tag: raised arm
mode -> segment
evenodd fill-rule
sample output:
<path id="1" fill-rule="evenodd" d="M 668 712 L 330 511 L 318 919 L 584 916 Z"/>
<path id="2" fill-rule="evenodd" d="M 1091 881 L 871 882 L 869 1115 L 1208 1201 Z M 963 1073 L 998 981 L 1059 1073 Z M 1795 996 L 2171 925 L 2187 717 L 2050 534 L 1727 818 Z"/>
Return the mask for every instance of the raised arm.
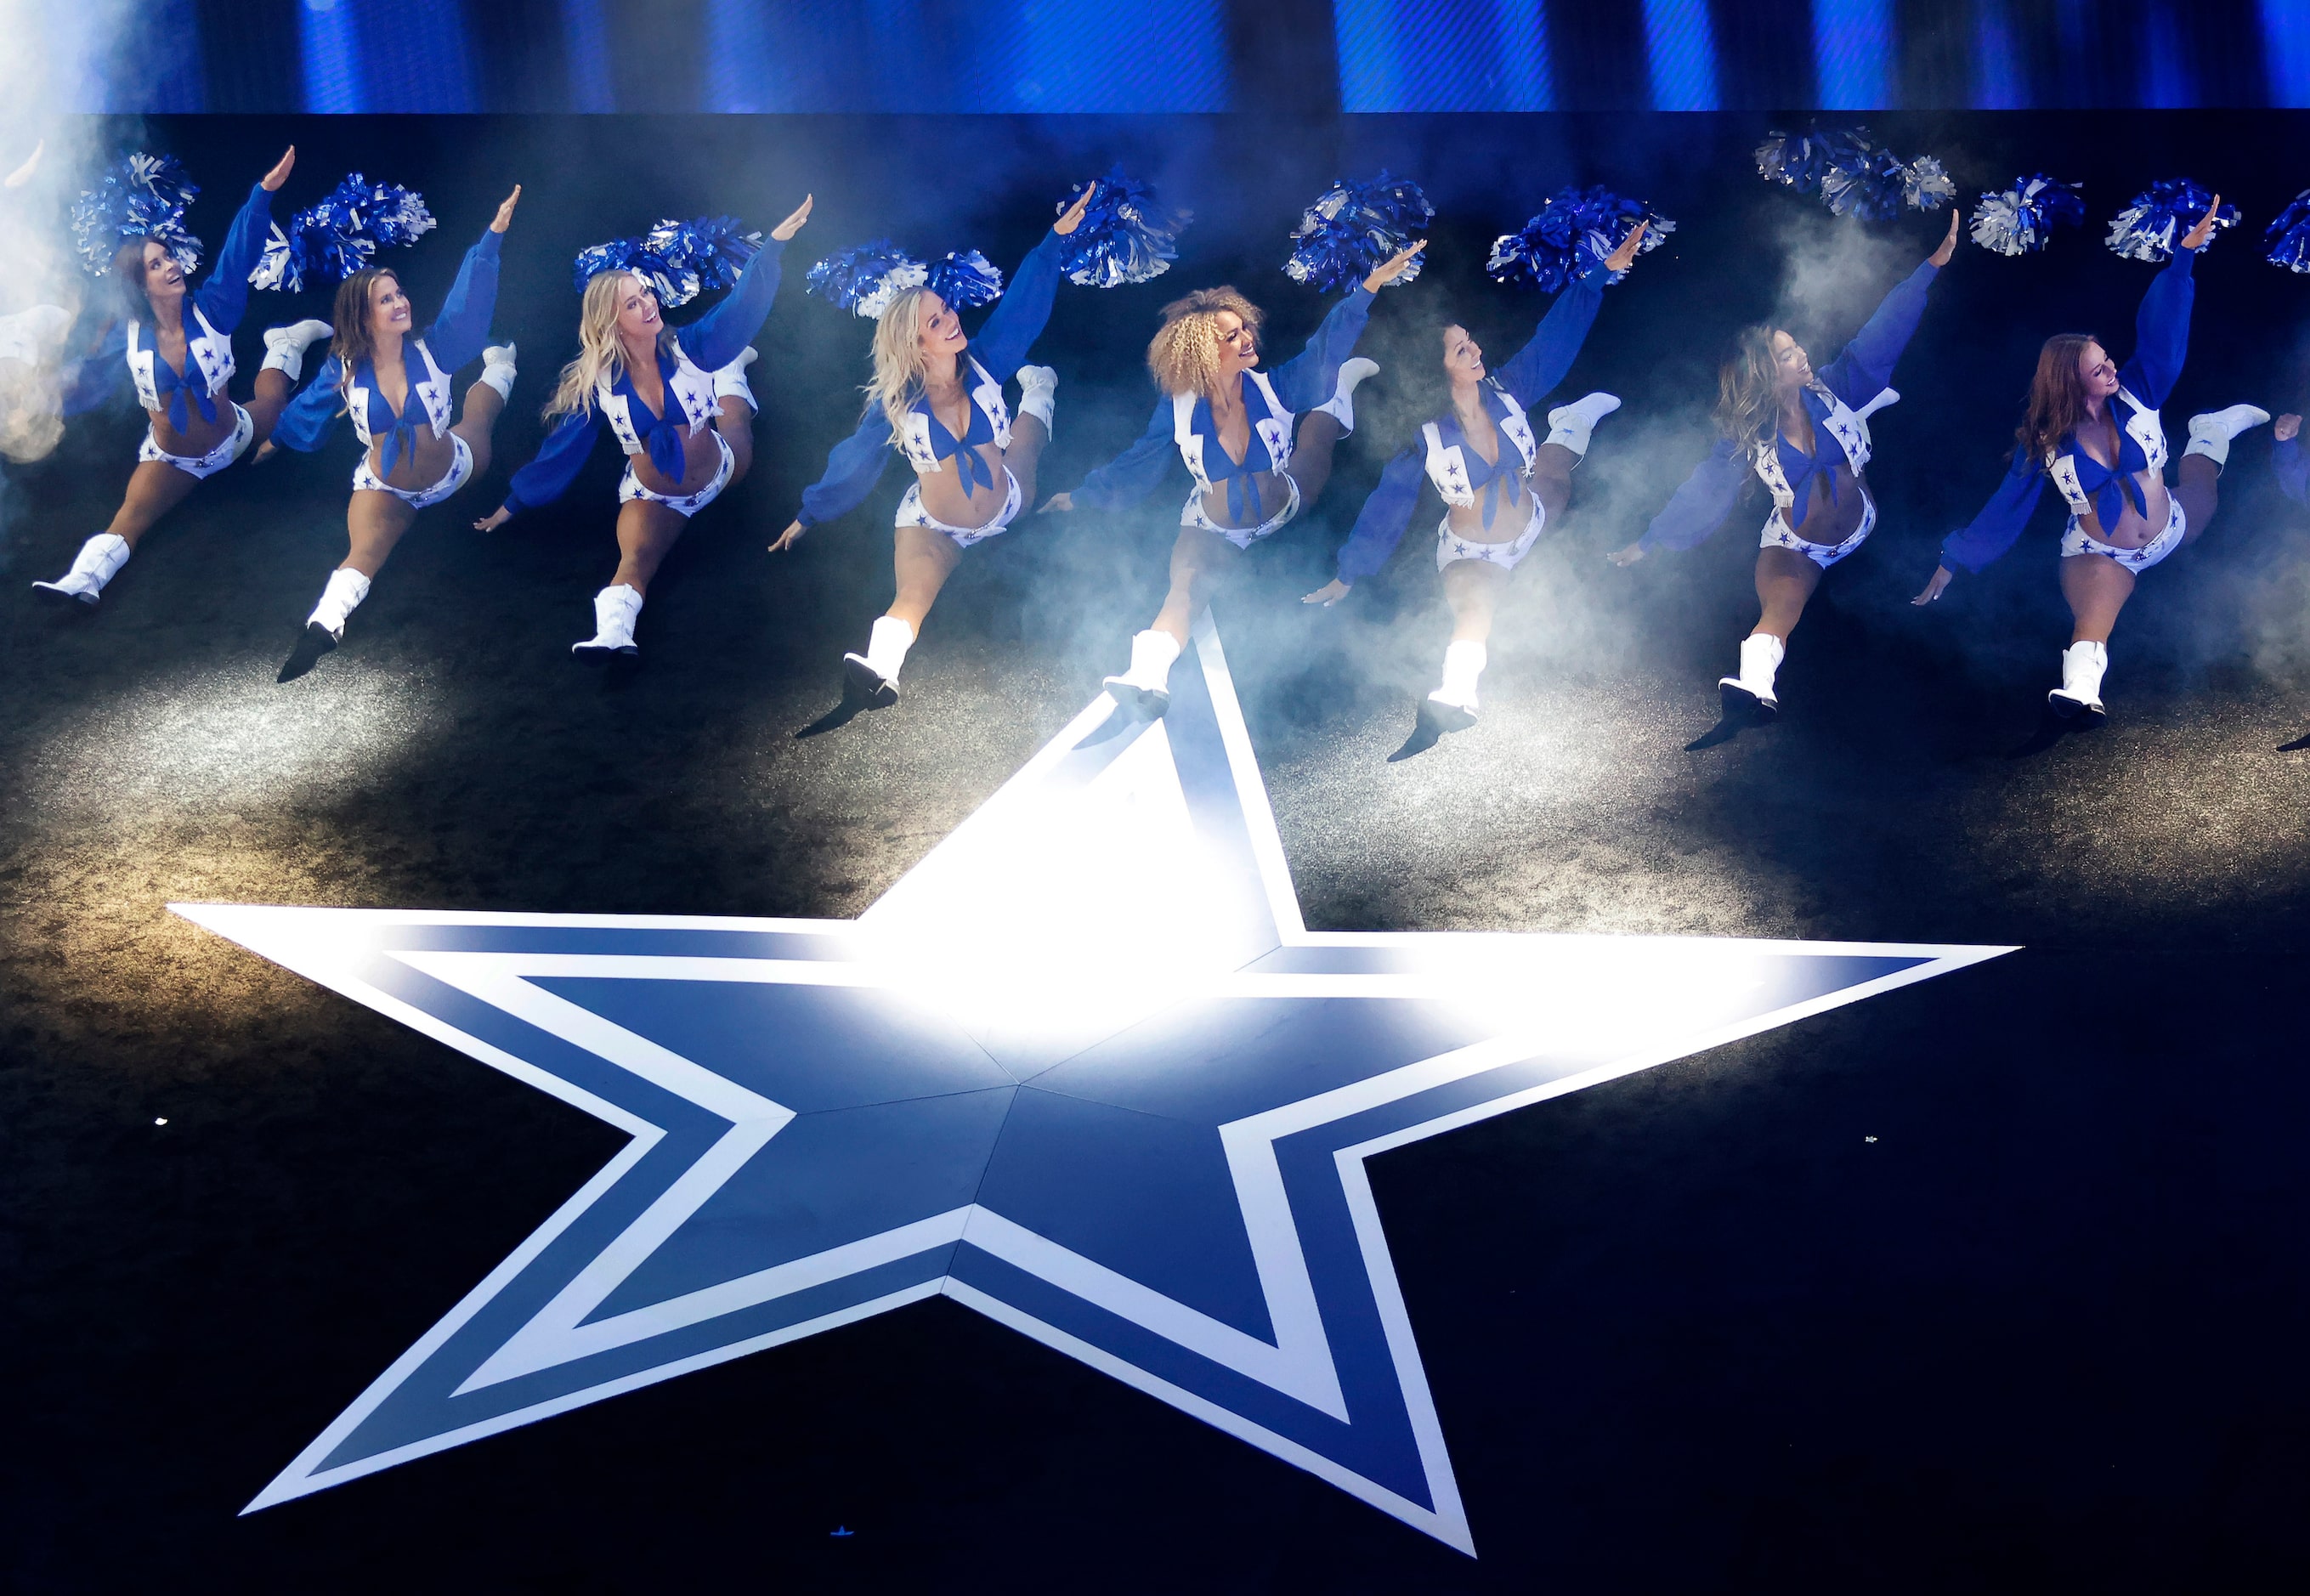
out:
<path id="1" fill-rule="evenodd" d="M 245 312 L 250 291 L 249 277 L 261 257 L 270 230 L 272 192 L 260 183 L 253 186 L 218 252 L 210 271 L 194 297 L 200 311 L 221 333 L 233 332 Z"/>
<path id="2" fill-rule="evenodd" d="M 1720 438 L 1710 453 L 1697 466 L 1650 522 L 1645 533 L 1634 543 L 1609 556 L 1618 564 L 1628 565 L 1655 551 L 1680 551 L 1695 547 L 1714 534 L 1732 514 L 1748 473 L 1749 464 L 1731 439 Z"/>
<path id="3" fill-rule="evenodd" d="M 453 372 L 479 356 L 488 339 L 499 279 L 501 231 L 492 227 L 468 251 L 437 318 L 421 337 L 443 371 Z"/>
<path id="4" fill-rule="evenodd" d="M 1890 291 L 1839 356 L 1819 373 L 1821 381 L 1847 406 L 1858 410 L 1889 386 L 1894 367 L 1917 329 L 1927 303 L 1928 293 L 1941 269 L 1929 259 Z"/>
<path id="5" fill-rule="evenodd" d="M 1144 499 L 1162 481 L 1173 453 L 1173 405 L 1168 396 L 1159 397 L 1146 429 L 1127 449 L 1111 461 L 1091 472 L 1072 493 L 1060 495 L 1044 507 L 1063 509 L 1077 507 L 1105 509 L 1124 507 Z"/>
<path id="6" fill-rule="evenodd" d="M 2169 265 L 2154 278 L 2139 308 L 2134 352 L 2119 377 L 2126 389 L 2154 409 L 2161 407 L 2181 373 L 2186 355 L 2194 290 L 2193 273 L 2195 251 L 2177 246 Z"/>
<path id="7" fill-rule="evenodd" d="M 505 518 L 544 505 L 560 498 L 575 480 L 589 455 L 598 432 L 599 412 L 582 410 L 562 417 L 549 432 L 534 460 L 513 474 L 499 516 L 490 518 L 484 530 L 492 529 Z"/>
<path id="8" fill-rule="evenodd" d="M 1563 379 L 1578 353 L 1602 305 L 1602 288 L 1592 282 L 1575 282 L 1561 291 L 1538 323 L 1532 339 L 1496 373 L 1519 407 L 1528 408 L 1554 389 Z"/>
<path id="9" fill-rule="evenodd" d="M 769 238 L 747 265 L 728 296 L 696 321 L 676 331 L 677 343 L 698 366 L 711 371 L 728 364 L 753 341 L 766 320 L 781 285 L 784 241 Z"/>
<path id="10" fill-rule="evenodd" d="M 1014 271 L 1003 294 L 971 343 L 973 354 L 997 380 L 1008 380 L 1015 372 L 1048 321 L 1060 276 L 1060 264 L 1064 247 L 1062 235 L 1055 230 L 1047 232 Z"/>
<path id="11" fill-rule="evenodd" d="M 1307 596 L 1307 602 L 1333 603 L 1360 579 L 1376 573 L 1393 555 L 1417 507 L 1425 473 L 1420 450 L 1416 447 L 1401 451 L 1385 465 L 1378 482 L 1364 503 L 1348 539 L 1336 555 L 1336 594 L 1327 587 Z"/>
<path id="12" fill-rule="evenodd" d="M 1271 381 L 1280 400 L 1296 415 L 1331 399 L 1336 384 L 1338 367 L 1352 355 L 1367 323 L 1374 296 L 1371 290 L 1359 285 L 1333 308 L 1307 341 L 1301 353 L 1272 371 Z"/>
<path id="13" fill-rule="evenodd" d="M 320 447 L 326 440 L 345 407 L 342 392 L 343 367 L 338 356 L 331 354 L 308 386 L 282 409 L 268 441 L 271 445 L 309 453 Z"/>

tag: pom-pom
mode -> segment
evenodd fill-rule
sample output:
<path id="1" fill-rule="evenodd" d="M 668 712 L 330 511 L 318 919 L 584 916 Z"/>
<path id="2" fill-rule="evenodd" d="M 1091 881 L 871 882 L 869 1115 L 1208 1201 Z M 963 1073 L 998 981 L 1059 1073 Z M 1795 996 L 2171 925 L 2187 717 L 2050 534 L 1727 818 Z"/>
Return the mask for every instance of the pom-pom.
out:
<path id="1" fill-rule="evenodd" d="M 378 248 L 406 246 L 436 225 L 420 194 L 397 185 L 369 183 L 360 172 L 348 174 L 325 198 L 294 215 L 285 229 L 277 222 L 249 281 L 257 289 L 300 291 L 310 282 L 337 282 L 370 265 Z"/>
<path id="2" fill-rule="evenodd" d="M 2062 183 L 2043 173 L 2017 179 L 2007 191 L 1983 193 L 1970 221 L 1970 235 L 1976 243 L 2001 255 L 2014 256 L 2044 249 L 2055 225 L 2080 225 L 2086 213 L 2079 185 Z"/>
<path id="3" fill-rule="evenodd" d="M 1812 132 L 1794 134 L 1773 129 L 1755 151 L 1755 160 L 1761 176 L 1767 180 L 1808 195 L 1817 194 L 1828 164 L 1821 142 Z"/>
<path id="4" fill-rule="evenodd" d="M 1070 281 L 1084 286 L 1108 288 L 1145 282 L 1166 272 L 1176 257 L 1177 237 L 1192 220 L 1192 212 L 1166 209 L 1146 186 L 1127 176 L 1118 165 L 1101 179 L 1074 232 L 1064 239 L 1061 268 Z M 1074 201 L 1072 194 L 1057 207 L 1062 212 Z"/>
<path id="5" fill-rule="evenodd" d="M 1909 209 L 1923 211 L 1937 211 L 1955 199 L 1956 186 L 1939 160 L 1930 156 L 1920 156 L 1903 168 L 1903 201 Z"/>
<path id="6" fill-rule="evenodd" d="M 2310 273 L 2310 189 L 2298 194 L 2265 232 L 2266 259 L 2296 273 Z"/>
<path id="7" fill-rule="evenodd" d="M 1604 273 L 1604 262 L 1640 222 L 1650 224 L 1638 253 L 1654 249 L 1676 223 L 1650 212 L 1646 204 L 1600 186 L 1585 190 L 1569 186 L 1550 196 L 1519 232 L 1501 236 L 1493 243 L 1487 273 L 1498 282 L 1530 282 L 1550 293 Z M 1617 282 L 1624 273 L 1610 273 L 1605 281 Z"/>
<path id="8" fill-rule="evenodd" d="M 951 252 L 928 265 L 923 285 L 955 309 L 968 308 L 992 303 L 1001 298 L 1003 289 L 1003 274 L 976 249 L 960 252 Z"/>
<path id="9" fill-rule="evenodd" d="M 183 228 L 183 213 L 198 191 L 175 157 L 138 152 L 128 156 L 103 176 L 96 188 L 82 193 L 73 207 L 73 227 L 77 248 L 86 270 L 94 276 L 106 273 L 121 245 L 135 238 L 152 238 L 169 252 L 187 274 L 198 268 L 202 242 Z"/>
<path id="10" fill-rule="evenodd" d="M 1760 175 L 1767 180 L 1821 199 L 1833 213 L 1873 221 L 1888 220 L 1906 209 L 1937 210 L 1954 198 L 1955 186 L 1940 160 L 1926 155 L 1906 162 L 1873 139 L 1865 127 L 1824 131 L 1813 126 L 1801 135 L 1773 130 L 1756 150 L 1754 157 Z"/>
<path id="11" fill-rule="evenodd" d="M 878 317 L 899 291 L 925 284 L 928 269 L 886 239 L 842 250 L 818 262 L 807 273 L 807 291 L 865 318 Z"/>
<path id="12" fill-rule="evenodd" d="M 2110 248 L 2123 257 L 2154 263 L 2167 260 L 2180 239 L 2203 219 L 2213 197 L 2190 179 L 2183 178 L 2155 182 L 2114 219 L 2106 242 Z M 2223 205 L 2216 215 L 2214 231 L 2236 224 L 2240 215 L 2234 205 Z"/>
<path id="13" fill-rule="evenodd" d="M 641 237 L 613 240 L 587 247 L 575 258 L 575 281 L 581 292 L 595 276 L 610 270 L 628 271 L 647 282 L 664 309 L 678 308 L 703 293 L 730 287 L 761 247 L 762 234 L 745 230 L 738 219 L 723 216 L 684 221 L 664 219 Z"/>
<path id="14" fill-rule="evenodd" d="M 1353 285 L 1425 231 L 1436 212 L 1416 183 L 1391 178 L 1385 170 L 1370 182 L 1339 181 L 1307 210 L 1291 237 L 1298 242 L 1283 270 L 1293 278 L 1325 292 Z M 1417 278 L 1422 262 L 1416 256 L 1391 283 L 1399 287 Z"/>

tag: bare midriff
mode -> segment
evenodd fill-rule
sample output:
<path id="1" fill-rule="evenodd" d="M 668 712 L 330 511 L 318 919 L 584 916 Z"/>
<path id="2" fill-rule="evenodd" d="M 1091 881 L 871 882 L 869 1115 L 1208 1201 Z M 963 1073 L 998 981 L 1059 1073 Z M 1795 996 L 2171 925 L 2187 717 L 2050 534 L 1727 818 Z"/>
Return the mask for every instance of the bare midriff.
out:
<path id="1" fill-rule="evenodd" d="M 154 444 L 164 453 L 186 458 L 203 457 L 221 445 L 236 429 L 238 421 L 228 395 L 221 393 L 211 398 L 218 418 L 213 421 L 204 418 L 193 394 L 186 394 L 187 424 L 181 431 L 171 423 L 166 407 L 149 412 Z M 171 334 L 156 327 L 149 330 L 155 358 L 165 362 L 181 376 L 188 368 L 188 347 L 181 327 Z"/>
<path id="2" fill-rule="evenodd" d="M 1524 533 L 1530 516 L 1529 498 L 1522 473 L 1512 473 L 1497 480 L 1500 492 L 1490 528 L 1484 525 L 1484 505 L 1491 491 L 1490 484 L 1476 490 L 1475 501 L 1466 506 L 1448 506 L 1447 516 L 1454 535 L 1472 543 L 1510 543 Z M 1499 445 L 1498 433 L 1487 416 L 1482 419 L 1481 438 L 1463 413 L 1460 418 L 1466 444 L 1490 465 L 1498 465 Z"/>
<path id="3" fill-rule="evenodd" d="M 721 467 L 721 447 L 711 428 L 684 429 L 684 468 L 680 482 L 670 481 L 645 449 L 629 456 L 628 464 L 640 485 L 650 491 L 669 498 L 685 497 L 701 490 L 712 481 Z M 663 378 L 654 362 L 638 362 L 630 370 L 635 392 L 649 412 L 649 426 L 654 427 L 662 417 L 668 399 Z"/>
<path id="4" fill-rule="evenodd" d="M 930 517 L 946 525 L 973 529 L 991 524 L 1007 506 L 1010 485 L 1006 479 L 1003 451 L 990 442 L 972 448 L 993 479 L 992 487 L 982 481 L 967 488 L 958 466 L 960 455 L 939 462 L 935 471 L 918 473 L 922 506 Z M 961 437 L 962 429 L 950 428 Z"/>
<path id="5" fill-rule="evenodd" d="M 2149 515 L 2146 516 L 2135 508 L 2131 499 L 2121 493 L 2122 512 L 2115 527 L 2106 529 L 2092 507 L 2078 518 L 2079 526 L 2089 537 L 2110 546 L 2129 549 L 2141 549 L 2167 530 L 2171 512 L 2168 490 L 2160 472 L 2147 469 L 2133 474 Z"/>
<path id="6" fill-rule="evenodd" d="M 1837 546 L 1858 531 L 1871 502 L 1863 480 L 1851 470 L 1849 464 L 1840 459 L 1833 467 L 1814 476 L 1807 487 L 1802 517 L 1791 528 L 1796 536 L 1809 542 L 1827 547 Z M 1831 500 L 1829 484 L 1833 476 L 1836 486 L 1835 500 Z"/>

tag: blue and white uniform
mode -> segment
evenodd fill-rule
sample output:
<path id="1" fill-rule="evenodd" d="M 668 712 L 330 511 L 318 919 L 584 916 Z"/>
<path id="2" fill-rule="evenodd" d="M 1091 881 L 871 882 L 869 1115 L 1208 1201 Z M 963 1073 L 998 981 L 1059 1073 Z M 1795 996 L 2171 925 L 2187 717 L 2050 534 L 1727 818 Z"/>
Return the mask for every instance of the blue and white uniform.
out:
<path id="1" fill-rule="evenodd" d="M 920 479 L 941 471 L 951 458 L 967 490 L 994 487 L 993 470 L 982 450 L 1008 451 L 1012 422 L 1002 385 L 1019 373 L 1048 320 L 1060 276 L 1065 240 L 1054 231 L 1046 234 L 1013 273 L 1003 296 L 965 351 L 969 369 L 969 421 L 960 438 L 934 414 L 926 396 L 918 398 L 908 412 L 903 436 L 896 437 L 880 404 L 871 404 L 854 433 L 833 448 L 821 478 L 804 490 L 797 519 L 806 528 L 831 521 L 855 508 L 874 490 L 894 452 L 903 455 L 918 477 L 899 505 L 895 524 L 938 530 L 963 548 L 1004 531 L 1021 509 L 1020 483 L 1003 467 L 1007 487 L 1003 507 L 990 521 L 977 527 L 952 527 L 934 519 L 923 508 Z M 1038 414 L 1048 429 L 1052 419 L 1048 395 L 1029 392 L 1021 412 Z"/>
<path id="2" fill-rule="evenodd" d="M 2306 452 L 2302 438 L 2298 434 L 2294 438 L 2280 441 L 2273 446 L 2272 464 L 2281 490 L 2297 503 L 2310 506 L 2310 452 Z"/>
<path id="3" fill-rule="evenodd" d="M 514 474 L 503 505 L 515 515 L 552 502 L 569 490 L 605 425 L 629 460 L 618 493 L 621 503 L 641 499 L 667 505 L 687 518 L 714 500 L 729 481 L 734 463 L 730 446 L 714 432 L 721 465 L 705 486 L 689 494 L 664 494 L 642 484 L 632 462 L 645 455 L 661 478 L 676 485 L 686 480 L 689 441 L 708 429 L 724 394 L 735 394 L 756 409 L 741 369 L 727 371 L 758 335 L 781 287 L 783 240 L 766 239 L 722 302 L 695 321 L 660 338 L 656 361 L 665 399 L 664 414 L 652 410 L 636 389 L 630 372 L 621 371 L 614 382 L 597 382 L 592 406 L 563 417 L 547 437 L 534 459 Z"/>
<path id="4" fill-rule="evenodd" d="M 1161 484 L 1175 448 L 1194 486 L 1182 511 L 1179 525 L 1209 530 L 1244 549 L 1289 523 L 1301 507 L 1297 482 L 1283 475 L 1283 504 L 1271 511 L 1258 481 L 1264 473 L 1286 473 L 1294 451 L 1296 416 L 1334 400 L 1342 365 L 1352 355 L 1368 318 L 1373 292 L 1359 285 L 1331 310 L 1298 355 L 1272 372 L 1255 368 L 1242 373 L 1240 396 L 1252 425 L 1244 459 L 1233 461 L 1220 444 L 1208 398 L 1192 394 L 1160 397 L 1142 436 L 1114 460 L 1090 473 L 1070 497 L 1078 507 L 1116 508 L 1140 502 Z M 1224 483 L 1230 519 L 1251 524 L 1232 527 L 1213 523 L 1205 508 L 1205 498 Z"/>
<path id="5" fill-rule="evenodd" d="M 1825 570 L 1859 548 L 1876 526 L 1876 508 L 1861 478 L 1874 449 L 1866 416 L 1895 399 L 1889 384 L 1895 366 L 1919 324 L 1939 269 L 1928 260 L 1892 290 L 1853 340 L 1800 396 L 1814 431 L 1814 449 L 1810 454 L 1777 429 L 1773 438 L 1750 448 L 1723 438 L 1652 520 L 1637 545 L 1648 551 L 1689 550 L 1711 537 L 1729 518 L 1748 474 L 1752 471 L 1767 487 L 1774 507 L 1761 534 L 1759 547 L 1779 546 L 1803 554 Z M 1848 470 L 1863 505 L 1858 528 L 1833 546 L 1811 542 L 1796 533 L 1816 500 L 1814 483 L 1830 506 L 1840 502 L 1840 464 Z"/>
<path id="6" fill-rule="evenodd" d="M 420 335 L 403 343 L 404 369 L 409 385 L 402 411 L 395 412 L 379 386 L 371 361 L 363 359 L 347 382 L 341 359 L 333 352 L 315 378 L 284 410 L 273 435 L 277 443 L 303 452 L 316 451 L 327 439 L 340 414 L 349 414 L 365 453 L 353 475 L 353 490 L 391 493 L 416 509 L 441 501 L 462 487 L 473 469 L 471 450 L 452 430 L 454 373 L 484 351 L 498 286 L 501 234 L 487 230 L 466 254 L 437 320 Z M 401 489 L 387 481 L 405 452 L 413 449 L 421 425 L 435 438 L 450 438 L 453 461 L 441 479 L 420 489 Z M 510 368 L 503 368 L 502 388 L 510 390 Z M 378 454 L 378 469 L 372 470 L 368 455 Z"/>

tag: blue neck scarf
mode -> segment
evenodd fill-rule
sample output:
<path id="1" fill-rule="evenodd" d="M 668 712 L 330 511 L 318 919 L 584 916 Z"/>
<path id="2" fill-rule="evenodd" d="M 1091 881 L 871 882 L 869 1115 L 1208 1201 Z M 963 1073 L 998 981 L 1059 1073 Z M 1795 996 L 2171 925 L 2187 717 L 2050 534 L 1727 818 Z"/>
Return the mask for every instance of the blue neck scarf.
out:
<path id="1" fill-rule="evenodd" d="M 959 439 L 935 414 L 926 395 L 917 400 L 915 410 L 927 418 L 929 438 L 934 457 L 940 462 L 954 457 L 966 493 L 975 492 L 981 485 L 990 490 L 995 485 L 992 469 L 978 449 L 994 441 L 992 425 L 983 408 L 966 391 L 969 420 L 965 435 Z"/>
<path id="2" fill-rule="evenodd" d="M 196 386 L 169 363 L 159 348 L 157 331 L 151 348 L 154 392 L 162 402 L 171 425 L 180 433 L 188 426 L 190 412 L 187 405 L 188 394 L 205 421 L 213 424 L 218 419 L 216 407 L 204 385 Z M 190 346 L 196 325 L 191 318 L 188 295 L 182 328 L 187 340 L 186 360 L 187 369 L 195 366 Z"/>
<path id="3" fill-rule="evenodd" d="M 1207 397 L 1197 401 L 1191 421 L 1192 429 L 1204 439 L 1203 465 L 1205 478 L 1214 483 L 1226 483 L 1229 516 L 1242 525 L 1259 519 L 1264 510 L 1255 478 L 1276 468 L 1256 423 L 1272 415 L 1257 384 L 1246 373 L 1241 379 L 1241 394 L 1248 421 L 1248 441 L 1242 462 L 1232 461 L 1219 440 L 1218 429 Z"/>

